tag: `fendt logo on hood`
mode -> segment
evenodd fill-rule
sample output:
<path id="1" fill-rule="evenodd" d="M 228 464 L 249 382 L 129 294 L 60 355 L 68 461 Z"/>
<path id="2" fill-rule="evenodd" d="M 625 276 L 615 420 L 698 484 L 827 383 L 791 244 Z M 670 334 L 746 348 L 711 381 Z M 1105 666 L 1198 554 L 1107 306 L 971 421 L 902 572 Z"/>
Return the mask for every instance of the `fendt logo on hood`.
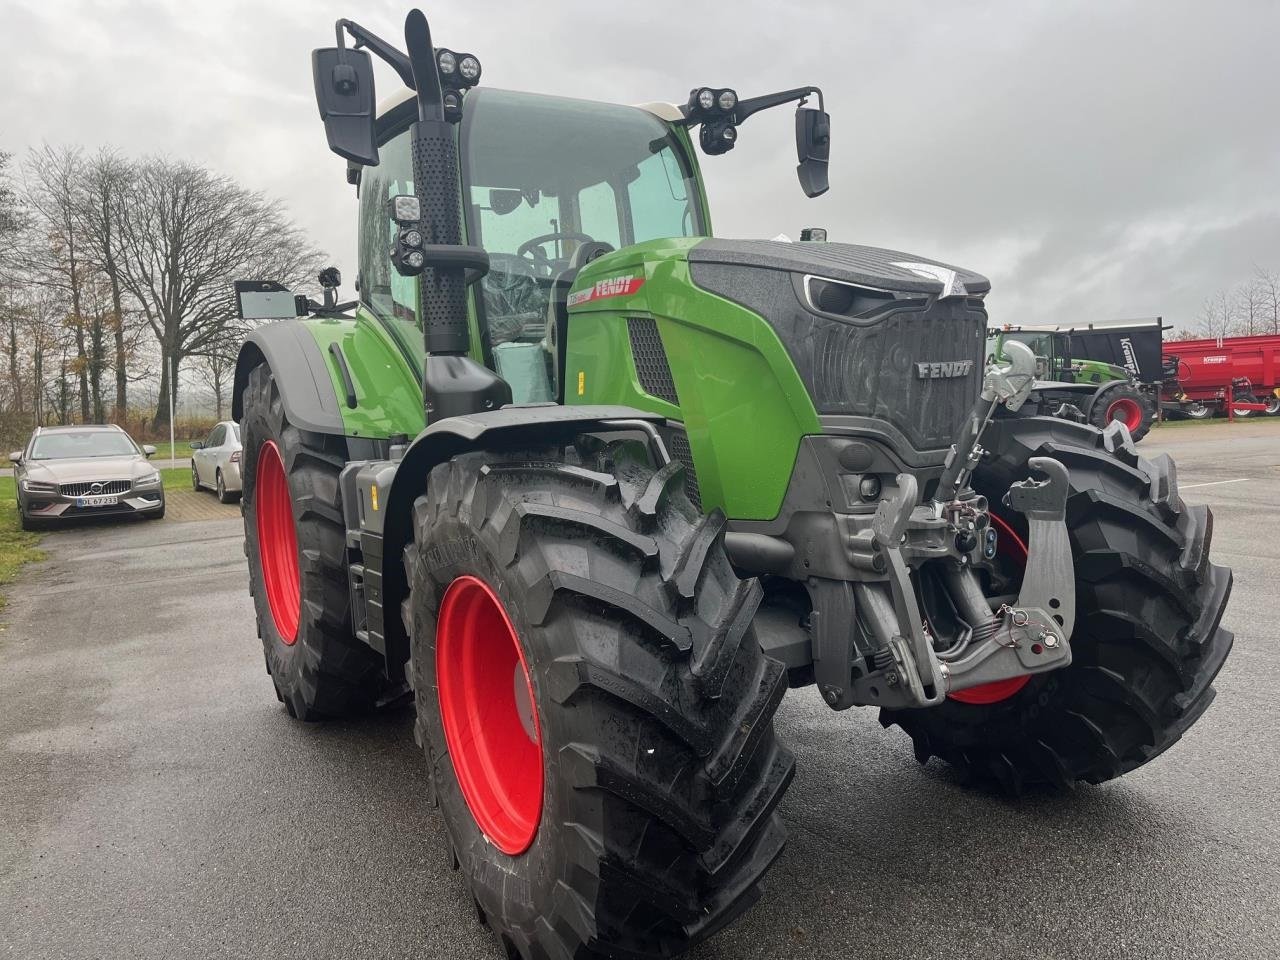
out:
<path id="1" fill-rule="evenodd" d="M 921 379 L 941 379 L 958 378 L 968 376 L 973 368 L 973 360 L 959 360 L 952 361 L 917 362 L 917 376 Z"/>
<path id="2" fill-rule="evenodd" d="M 620 296 L 625 296 L 635 293 L 645 282 L 644 278 L 629 276 L 616 276 L 597 281 L 593 286 L 576 292 L 568 296 L 566 303 L 568 307 L 572 307 L 595 300 Z"/>

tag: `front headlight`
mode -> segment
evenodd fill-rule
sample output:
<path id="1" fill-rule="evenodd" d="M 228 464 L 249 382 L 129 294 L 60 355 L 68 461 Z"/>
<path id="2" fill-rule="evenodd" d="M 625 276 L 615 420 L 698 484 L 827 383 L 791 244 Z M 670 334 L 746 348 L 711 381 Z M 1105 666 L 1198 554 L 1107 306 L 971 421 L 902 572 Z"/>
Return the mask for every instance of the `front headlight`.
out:
<path id="1" fill-rule="evenodd" d="M 134 487 L 146 487 L 158 485 L 161 481 L 161 477 L 159 471 L 153 471 L 152 473 L 136 478 L 134 482 Z"/>
<path id="2" fill-rule="evenodd" d="M 32 493 L 56 493 L 58 488 L 56 484 L 52 483 L 29 480 L 25 478 L 19 482 L 23 492 Z"/>

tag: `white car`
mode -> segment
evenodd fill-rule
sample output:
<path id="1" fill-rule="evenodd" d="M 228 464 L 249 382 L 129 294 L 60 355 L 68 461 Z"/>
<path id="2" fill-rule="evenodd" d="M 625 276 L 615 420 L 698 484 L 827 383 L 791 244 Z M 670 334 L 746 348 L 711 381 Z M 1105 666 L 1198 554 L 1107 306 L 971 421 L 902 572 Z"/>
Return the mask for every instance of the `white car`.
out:
<path id="1" fill-rule="evenodd" d="M 205 441 L 192 441 L 192 483 L 195 491 L 207 488 L 214 490 L 222 503 L 231 503 L 239 498 L 242 488 L 241 470 L 242 450 L 239 426 L 235 421 L 223 421 L 216 424 Z"/>

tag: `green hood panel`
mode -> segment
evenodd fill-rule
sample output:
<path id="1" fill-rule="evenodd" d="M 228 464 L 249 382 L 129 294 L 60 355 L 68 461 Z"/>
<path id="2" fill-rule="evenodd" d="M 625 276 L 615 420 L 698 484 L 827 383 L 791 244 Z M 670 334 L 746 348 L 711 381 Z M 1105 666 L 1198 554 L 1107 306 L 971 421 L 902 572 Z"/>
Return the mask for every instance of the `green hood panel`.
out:
<path id="1" fill-rule="evenodd" d="M 704 510 L 720 507 L 730 518 L 766 520 L 778 515 L 791 475 L 802 436 L 820 432 L 817 414 L 787 352 L 769 324 L 748 309 L 697 287 L 690 278 L 687 254 L 706 238 L 684 238 L 643 243 L 602 257 L 583 268 L 570 291 L 565 400 L 570 404 L 624 404 L 658 413 L 684 424 L 697 471 Z M 642 365 L 651 361 L 655 329 L 665 356 L 675 394 L 664 397 L 644 390 L 637 368 L 636 349 Z"/>
<path id="2" fill-rule="evenodd" d="M 411 367 L 404 353 L 381 322 L 360 307 L 354 319 L 309 319 L 301 322 L 315 339 L 325 358 L 335 394 L 338 398 L 346 435 L 365 438 L 387 438 L 401 433 L 413 438 L 425 428 L 425 415 L 417 371 Z M 330 349 L 331 344 L 339 345 L 352 379 L 357 403 L 353 409 L 346 402 L 347 391 L 337 360 Z"/>

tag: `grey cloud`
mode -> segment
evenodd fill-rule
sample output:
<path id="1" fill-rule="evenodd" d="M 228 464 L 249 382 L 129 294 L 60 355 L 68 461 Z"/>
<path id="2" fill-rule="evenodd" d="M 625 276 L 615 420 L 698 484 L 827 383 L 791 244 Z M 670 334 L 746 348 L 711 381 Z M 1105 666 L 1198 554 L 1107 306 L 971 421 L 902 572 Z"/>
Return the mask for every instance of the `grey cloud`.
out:
<path id="1" fill-rule="evenodd" d="M 1280 89 L 1272 40 L 1280 31 L 1280 6 L 1265 2 L 1009 3 L 980 4 L 778 3 L 452 3 L 429 8 L 439 41 L 478 53 L 490 85 L 615 101 L 678 100 L 696 83 L 733 84 L 745 95 L 812 81 L 824 87 L 835 128 L 831 193 L 809 203 L 795 184 L 789 114 L 760 115 L 743 128 L 739 149 L 704 163 L 717 233 L 768 237 L 819 223 L 839 239 L 889 246 L 950 260 L 990 274 L 995 285 L 990 304 L 996 319 L 1064 321 L 1155 314 L 1190 323 L 1205 295 L 1249 277 L 1255 262 L 1280 268 L 1280 123 Z M 42 140 L 116 144 L 131 152 L 164 152 L 198 160 L 287 199 L 295 216 L 345 268 L 354 265 L 354 199 L 340 161 L 326 153 L 310 90 L 309 51 L 331 41 L 333 20 L 348 15 L 395 39 L 407 7 L 399 2 L 135 3 L 108 11 L 101 4 L 20 1 L 8 16 L 10 82 L 0 93 L 0 148 L 19 151 Z M 394 78 L 380 74 L 384 94 Z"/>

